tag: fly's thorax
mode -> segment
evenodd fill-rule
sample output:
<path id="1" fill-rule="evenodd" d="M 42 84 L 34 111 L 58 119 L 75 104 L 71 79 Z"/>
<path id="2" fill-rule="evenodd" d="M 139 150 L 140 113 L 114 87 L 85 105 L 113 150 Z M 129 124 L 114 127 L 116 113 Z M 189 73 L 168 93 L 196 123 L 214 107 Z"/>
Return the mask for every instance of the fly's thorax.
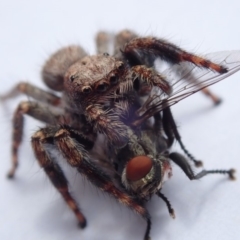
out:
<path id="1" fill-rule="evenodd" d="M 168 159 L 162 156 L 155 158 L 151 155 L 143 155 L 141 156 L 137 156 L 129 160 L 125 166 L 122 173 L 122 182 L 125 187 L 129 190 L 140 196 L 140 197 L 144 199 L 148 199 L 153 194 L 160 190 L 164 181 L 171 176 L 171 168 Z"/>

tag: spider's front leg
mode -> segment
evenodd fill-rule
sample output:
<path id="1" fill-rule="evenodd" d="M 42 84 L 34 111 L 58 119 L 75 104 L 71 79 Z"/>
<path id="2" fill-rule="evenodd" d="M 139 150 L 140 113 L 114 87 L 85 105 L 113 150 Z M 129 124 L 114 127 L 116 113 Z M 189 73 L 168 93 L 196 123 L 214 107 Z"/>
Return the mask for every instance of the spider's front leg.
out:
<path id="1" fill-rule="evenodd" d="M 148 55 L 158 57 L 168 62 L 175 64 L 185 61 L 190 62 L 198 66 L 210 69 L 222 74 L 228 72 L 227 68 L 221 65 L 212 62 L 206 59 L 188 52 L 165 40 L 152 37 L 145 38 L 136 38 L 127 43 L 123 51 L 123 54 L 128 61 L 129 61 L 131 65 L 139 65 L 144 64 L 143 59 L 144 61 L 144 56 Z"/>
<path id="2" fill-rule="evenodd" d="M 227 68 L 202 57 L 196 55 L 186 51 L 180 48 L 173 44 L 166 41 L 166 40 L 150 37 L 147 38 L 136 38 L 127 43 L 122 53 L 125 58 L 129 62 L 131 66 L 141 65 L 145 65 L 152 67 L 154 64 L 154 60 L 159 57 L 165 61 L 169 62 L 173 64 L 177 64 L 181 62 L 189 62 L 194 64 L 199 67 L 203 67 L 217 72 L 221 74 L 228 72 Z M 215 105 L 221 104 L 221 99 L 213 93 L 206 88 L 201 91 L 213 101 Z M 193 76 L 191 80 L 199 84 L 197 79 Z"/>
<path id="3" fill-rule="evenodd" d="M 60 152 L 71 166 L 75 168 L 82 174 L 94 185 L 110 195 L 116 199 L 122 204 L 130 208 L 142 216 L 147 222 L 147 228 L 145 234 L 144 240 L 148 240 L 150 239 L 149 235 L 151 224 L 149 213 L 143 205 L 143 203 L 136 198 L 130 195 L 125 189 L 118 187 L 114 184 L 114 180 L 103 171 L 100 167 L 93 163 L 91 159 L 90 155 L 87 150 L 90 150 L 92 146 L 90 142 L 84 138 L 81 134 L 74 130 L 66 126 L 61 128 L 55 133 L 54 138 L 54 143 L 57 147 Z M 35 155 L 38 157 L 38 154 Z"/>

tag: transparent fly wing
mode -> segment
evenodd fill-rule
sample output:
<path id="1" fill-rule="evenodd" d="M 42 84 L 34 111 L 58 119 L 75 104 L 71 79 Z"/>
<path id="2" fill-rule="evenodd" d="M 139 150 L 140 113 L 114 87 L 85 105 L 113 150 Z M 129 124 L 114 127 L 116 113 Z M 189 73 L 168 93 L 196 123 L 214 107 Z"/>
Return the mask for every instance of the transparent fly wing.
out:
<path id="1" fill-rule="evenodd" d="M 224 74 L 220 74 L 211 70 L 204 68 L 200 68 L 193 65 L 187 62 L 183 62 L 177 65 L 175 65 L 170 69 L 166 70 L 169 77 L 169 80 L 173 89 L 172 93 L 169 97 L 188 96 L 204 88 L 222 80 L 226 78 L 234 73 L 240 69 L 240 51 L 222 51 L 224 52 L 211 53 L 204 56 L 207 59 L 211 60 L 211 61 L 228 68 L 228 72 Z M 172 75 L 175 74 L 175 77 Z"/>
<path id="2" fill-rule="evenodd" d="M 165 94 L 161 91 L 159 91 L 154 88 L 149 98 L 146 102 L 143 107 L 145 111 L 141 116 L 141 118 L 147 118 L 152 116 L 156 113 L 163 110 L 165 108 L 173 105 L 185 98 L 197 92 L 226 78 L 240 70 L 240 51 L 225 51 L 207 54 L 204 57 L 227 68 L 228 70 L 225 74 L 220 74 L 211 70 L 205 68 L 201 68 L 192 64 L 188 62 L 183 62 L 172 66 L 163 71 L 162 75 L 165 76 L 168 81 L 172 87 L 172 93 L 168 95 Z"/>

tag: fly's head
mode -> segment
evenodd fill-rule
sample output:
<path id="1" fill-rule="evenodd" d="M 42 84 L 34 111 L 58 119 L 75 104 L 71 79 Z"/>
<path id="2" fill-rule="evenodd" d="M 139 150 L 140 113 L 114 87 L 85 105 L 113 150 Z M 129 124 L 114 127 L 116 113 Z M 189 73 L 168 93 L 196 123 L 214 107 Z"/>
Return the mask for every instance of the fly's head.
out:
<path id="1" fill-rule="evenodd" d="M 132 192 L 140 197 L 140 198 L 148 200 L 151 196 L 161 189 L 164 182 L 172 176 L 172 170 L 169 161 L 165 156 L 161 155 L 156 158 L 150 155 L 140 155 L 134 157 L 128 161 L 123 170 L 122 175 L 122 182 L 125 187 Z"/>
<path id="2" fill-rule="evenodd" d="M 105 53 L 106 54 L 91 56 L 87 56 L 83 58 L 71 66 L 67 71 L 64 78 L 64 86 L 65 92 L 68 96 L 68 97 L 74 101 L 77 107 L 81 102 L 86 107 L 92 103 L 100 103 L 98 104 L 106 103 L 108 95 L 112 94 L 113 90 L 119 85 L 120 79 L 124 73 L 125 66 L 123 62 L 116 59 L 112 57 Z"/>

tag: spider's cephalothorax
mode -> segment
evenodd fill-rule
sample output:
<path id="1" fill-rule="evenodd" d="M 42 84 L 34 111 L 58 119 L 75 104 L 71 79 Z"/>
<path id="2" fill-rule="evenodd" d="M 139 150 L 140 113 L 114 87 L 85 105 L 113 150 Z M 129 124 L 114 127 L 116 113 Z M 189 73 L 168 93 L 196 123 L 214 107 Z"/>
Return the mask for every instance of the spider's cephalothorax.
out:
<path id="1" fill-rule="evenodd" d="M 240 55 L 239 51 L 208 55 L 209 58 L 221 56 L 222 64 L 218 64 L 190 53 L 164 40 L 151 37 L 142 38 L 128 30 L 124 30 L 115 37 L 114 50 L 113 55 L 107 54 L 109 39 L 107 33 L 101 32 L 97 36 L 98 55 L 88 56 L 80 46 L 71 46 L 61 49 L 51 56 L 43 67 L 42 74 L 43 81 L 52 90 L 61 92 L 61 96 L 42 90 L 26 82 L 21 82 L 8 94 L 1 96 L 1 100 L 5 100 L 20 93 L 24 93 L 37 101 L 20 102 L 14 114 L 13 121 L 12 167 L 8 175 L 9 179 L 14 176 L 18 163 L 18 150 L 22 140 L 24 120 L 24 115 L 29 115 L 45 123 L 45 127 L 37 131 L 32 137 L 32 147 L 37 160 L 55 187 L 75 214 L 81 227 L 85 227 L 87 221 L 69 192 L 67 180 L 58 163 L 57 157 L 51 151 L 57 151 L 68 163 L 82 174 L 93 184 L 142 216 L 147 222 L 147 227 L 144 239 L 148 240 L 151 224 L 150 216 L 144 204 L 155 193 L 164 200 L 167 205 L 170 214 L 174 217 L 174 212 L 168 200 L 160 191 L 164 183 L 172 174 L 170 161 L 176 163 L 185 173 L 189 179 L 198 179 L 210 173 L 218 173 L 227 174 L 233 179 L 233 170 L 204 170 L 195 175 L 187 159 L 178 153 L 169 151 L 175 138 L 187 155 L 198 167 L 202 163 L 194 159 L 184 146 L 171 113 L 170 106 L 202 89 L 217 105 L 221 100 L 204 88 L 227 77 L 240 69 Z M 169 63 L 169 67 L 160 74 L 154 64 L 157 57 Z M 199 67 L 204 68 L 199 71 Z"/>
<path id="2" fill-rule="evenodd" d="M 105 134 L 111 143 L 121 147 L 128 141 L 126 125 L 130 124 L 129 120 L 135 117 L 134 113 L 141 105 L 140 97 L 142 96 L 138 93 L 139 88 L 146 83 L 151 86 L 152 84 L 148 79 L 154 75 L 154 83 L 161 89 L 168 94 L 171 90 L 170 85 L 158 74 L 152 69 L 146 69 L 142 66 L 136 66 L 132 67 L 126 62 L 121 61 L 107 54 L 101 54 L 103 55 L 87 56 L 72 65 L 65 74 L 64 83 L 65 94 L 67 95 L 75 109 L 75 111 L 83 113 L 87 119 L 94 127 L 96 132 L 101 132 Z"/>

